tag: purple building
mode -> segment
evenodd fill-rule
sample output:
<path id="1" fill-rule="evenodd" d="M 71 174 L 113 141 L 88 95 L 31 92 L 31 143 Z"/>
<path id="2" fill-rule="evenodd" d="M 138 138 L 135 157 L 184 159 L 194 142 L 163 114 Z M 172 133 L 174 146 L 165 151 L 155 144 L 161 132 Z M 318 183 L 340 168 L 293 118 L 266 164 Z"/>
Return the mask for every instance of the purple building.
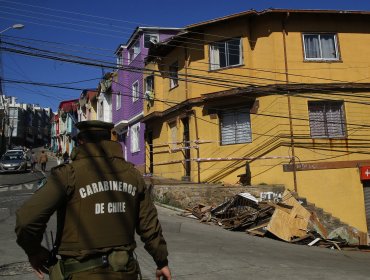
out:
<path id="1" fill-rule="evenodd" d="M 145 142 L 144 137 L 145 129 L 145 125 L 140 122 L 143 116 L 144 90 L 143 71 L 141 71 L 145 66 L 145 62 L 150 44 L 165 40 L 181 31 L 183 29 L 175 28 L 147 27 L 137 27 L 125 45 L 121 45 L 116 49 L 117 65 L 123 69 L 118 70 L 117 76 L 112 85 L 112 121 L 115 125 L 115 130 L 117 133 L 118 139 L 122 146 L 124 154 L 126 160 L 133 163 L 141 172 L 145 173 Z"/>

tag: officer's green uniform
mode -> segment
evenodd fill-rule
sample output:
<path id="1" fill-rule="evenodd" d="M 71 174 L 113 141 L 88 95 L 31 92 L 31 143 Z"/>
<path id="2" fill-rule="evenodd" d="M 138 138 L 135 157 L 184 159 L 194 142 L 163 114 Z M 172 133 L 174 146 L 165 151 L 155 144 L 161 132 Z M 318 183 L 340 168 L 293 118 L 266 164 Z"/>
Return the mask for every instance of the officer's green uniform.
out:
<path id="1" fill-rule="evenodd" d="M 145 244 L 145 248 L 151 255 L 159 268 L 163 267 L 168 264 L 167 258 L 168 254 L 167 248 L 157 216 L 157 212 L 141 175 L 132 165 L 124 160 L 120 143 L 105 140 L 97 143 L 86 143 L 74 149 L 71 157 L 72 163 L 59 165 L 52 170 L 46 185 L 39 189 L 17 212 L 17 222 L 16 226 L 17 242 L 25 251 L 29 255 L 35 254 L 40 250 L 43 234 L 50 216 L 57 210 L 57 241 L 58 253 L 66 263 L 72 262 L 71 279 L 137 279 L 138 265 L 131 254 L 136 246 L 134 238 L 135 229 Z M 113 251 L 128 251 L 129 260 L 118 272 L 114 271 L 111 265 L 99 265 L 102 258 L 111 256 Z M 80 130 L 95 129 L 107 129 L 106 123 L 90 121 L 79 126 Z M 91 269 L 80 272 L 73 271 L 76 265 L 83 264 L 92 261 L 95 266 Z"/>

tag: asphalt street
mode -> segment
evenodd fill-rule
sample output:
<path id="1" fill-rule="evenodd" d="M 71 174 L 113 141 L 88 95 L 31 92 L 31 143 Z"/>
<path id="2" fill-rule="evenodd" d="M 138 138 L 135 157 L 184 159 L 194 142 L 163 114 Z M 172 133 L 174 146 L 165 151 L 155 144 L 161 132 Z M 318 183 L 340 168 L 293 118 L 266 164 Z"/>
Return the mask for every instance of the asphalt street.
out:
<path id="1" fill-rule="evenodd" d="M 370 279 L 370 253 L 354 251 L 341 251 L 298 245 L 294 245 L 270 239 L 250 236 L 242 232 L 231 232 L 214 225 L 203 224 L 196 220 L 180 216 L 180 212 L 161 206 L 157 206 L 158 212 L 170 253 L 169 260 L 174 279 L 188 280 L 193 279 L 201 280 L 218 279 L 293 279 L 302 280 L 311 279 L 360 280 Z M 0 279 L 21 280 L 36 279 L 22 250 L 16 245 L 14 232 L 15 220 L 14 212 L 34 191 L 38 181 L 44 175 L 39 172 L 32 173 L 5 175 L 0 175 L 0 243 Z M 155 265 L 153 261 L 137 238 L 138 246 L 136 253 L 142 269 L 143 279 L 154 279 Z M 55 220 L 53 217 L 48 224 L 47 234 L 55 230 Z M 56 163 L 51 160 L 48 164 L 47 170 Z M 44 243 L 50 243 L 50 237 L 44 239 Z"/>

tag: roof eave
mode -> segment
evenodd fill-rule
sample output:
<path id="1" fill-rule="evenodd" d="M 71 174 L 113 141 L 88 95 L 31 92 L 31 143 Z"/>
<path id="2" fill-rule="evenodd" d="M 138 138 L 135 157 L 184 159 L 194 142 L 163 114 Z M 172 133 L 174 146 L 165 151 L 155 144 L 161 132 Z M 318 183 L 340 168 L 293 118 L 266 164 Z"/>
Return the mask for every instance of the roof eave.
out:
<path id="1" fill-rule="evenodd" d="M 270 8 L 262 11 L 250 10 L 238 13 L 233 14 L 226 16 L 213 19 L 193 24 L 184 27 L 189 30 L 224 21 L 240 17 L 252 15 L 257 15 L 257 16 L 266 14 L 279 13 L 310 13 L 333 14 L 353 14 L 370 15 L 370 11 L 342 10 L 331 10 L 309 9 L 301 9 L 303 10 L 295 9 L 290 9 Z"/>

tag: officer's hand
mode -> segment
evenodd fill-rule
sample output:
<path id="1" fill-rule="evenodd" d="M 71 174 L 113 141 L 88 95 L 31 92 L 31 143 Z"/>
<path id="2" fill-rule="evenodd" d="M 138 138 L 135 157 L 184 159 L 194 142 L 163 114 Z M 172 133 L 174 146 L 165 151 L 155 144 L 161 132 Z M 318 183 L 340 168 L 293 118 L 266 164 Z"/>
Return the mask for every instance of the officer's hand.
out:
<path id="1" fill-rule="evenodd" d="M 156 280 L 161 280 L 161 276 L 163 277 L 162 279 L 169 280 L 173 279 L 171 278 L 171 274 L 170 270 L 168 266 L 166 266 L 161 269 L 157 269 L 156 272 Z"/>
<path id="2" fill-rule="evenodd" d="M 28 256 L 29 260 L 30 263 L 36 274 L 39 279 L 44 279 L 44 273 L 48 273 L 48 271 L 45 265 L 49 257 L 49 252 L 46 248 L 42 247 L 41 248 L 41 249 L 37 254 Z"/>

